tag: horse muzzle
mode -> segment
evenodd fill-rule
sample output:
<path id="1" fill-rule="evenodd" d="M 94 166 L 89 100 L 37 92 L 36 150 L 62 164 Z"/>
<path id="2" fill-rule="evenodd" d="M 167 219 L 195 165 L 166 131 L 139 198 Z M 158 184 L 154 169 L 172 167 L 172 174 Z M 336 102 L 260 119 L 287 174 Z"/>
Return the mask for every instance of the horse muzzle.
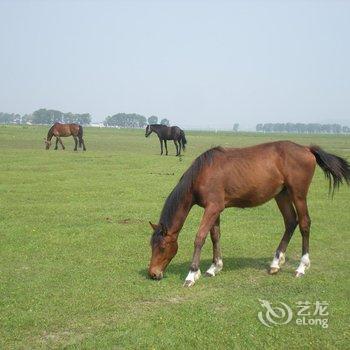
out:
<path id="1" fill-rule="evenodd" d="M 163 272 L 161 271 L 149 271 L 148 273 L 150 278 L 156 280 L 161 280 L 163 277 Z"/>

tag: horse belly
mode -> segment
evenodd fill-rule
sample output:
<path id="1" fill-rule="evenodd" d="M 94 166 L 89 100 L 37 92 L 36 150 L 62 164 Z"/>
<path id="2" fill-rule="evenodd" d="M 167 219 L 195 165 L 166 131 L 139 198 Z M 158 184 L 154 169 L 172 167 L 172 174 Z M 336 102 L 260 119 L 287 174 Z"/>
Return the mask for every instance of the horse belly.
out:
<path id="1" fill-rule="evenodd" d="M 56 135 L 54 136 L 65 137 L 71 136 L 71 134 L 66 132 L 65 132 L 61 133 L 54 134 Z"/>
<path id="2" fill-rule="evenodd" d="M 256 193 L 250 193 L 232 198 L 227 199 L 225 206 L 226 207 L 233 207 L 244 208 L 255 207 L 263 204 L 269 201 L 282 191 L 283 187 L 284 186 L 279 186 L 276 190 L 270 193 L 265 193 L 263 194 L 255 192 Z"/>
<path id="3" fill-rule="evenodd" d="M 260 177 L 258 180 L 254 179 L 244 178 L 244 177 L 237 183 L 230 186 L 226 187 L 225 196 L 225 207 L 238 207 L 242 208 L 249 207 L 253 207 L 261 205 L 267 202 L 273 198 L 279 193 L 281 192 L 284 187 L 284 182 L 282 177 L 278 174 L 272 177 L 271 174 L 266 174 L 267 176 Z"/>
<path id="4" fill-rule="evenodd" d="M 59 127 L 57 127 L 53 130 L 53 134 L 57 137 L 66 137 L 71 136 L 71 132 L 69 127 L 66 125 L 59 125 Z"/>

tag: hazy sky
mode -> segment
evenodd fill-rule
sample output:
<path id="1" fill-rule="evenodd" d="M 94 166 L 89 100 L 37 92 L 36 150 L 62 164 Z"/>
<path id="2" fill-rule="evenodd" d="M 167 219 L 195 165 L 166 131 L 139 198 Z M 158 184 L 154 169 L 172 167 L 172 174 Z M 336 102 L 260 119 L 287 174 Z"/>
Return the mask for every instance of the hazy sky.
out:
<path id="1" fill-rule="evenodd" d="M 235 121 L 246 127 L 261 122 L 320 122 L 339 121 L 350 124 L 350 1 L 251 1 L 169 1 L 29 1 L 0 0 L 0 112 L 29 113 L 39 108 L 50 108 L 79 113 L 90 112 L 95 120 L 103 120 L 106 116 L 121 112 L 164 117 L 181 126 L 230 127 Z"/>

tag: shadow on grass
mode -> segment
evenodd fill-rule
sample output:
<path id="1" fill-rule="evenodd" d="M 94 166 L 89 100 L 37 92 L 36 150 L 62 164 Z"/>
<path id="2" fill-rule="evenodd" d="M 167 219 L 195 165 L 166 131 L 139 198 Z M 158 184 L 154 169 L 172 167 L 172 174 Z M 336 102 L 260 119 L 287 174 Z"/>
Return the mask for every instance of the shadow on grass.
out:
<path id="1" fill-rule="evenodd" d="M 258 257 L 254 258 L 250 257 L 228 257 L 223 259 L 225 271 L 242 270 L 247 269 L 253 269 L 267 272 L 272 259 L 272 257 Z M 177 275 L 181 281 L 187 274 L 189 270 L 190 265 L 190 261 L 185 262 L 177 263 L 170 263 L 167 269 L 164 277 L 166 278 L 167 275 Z M 204 259 L 200 263 L 200 267 L 203 274 L 210 266 L 213 260 L 209 259 Z M 147 269 L 143 269 L 138 272 L 142 276 L 148 278 Z"/>

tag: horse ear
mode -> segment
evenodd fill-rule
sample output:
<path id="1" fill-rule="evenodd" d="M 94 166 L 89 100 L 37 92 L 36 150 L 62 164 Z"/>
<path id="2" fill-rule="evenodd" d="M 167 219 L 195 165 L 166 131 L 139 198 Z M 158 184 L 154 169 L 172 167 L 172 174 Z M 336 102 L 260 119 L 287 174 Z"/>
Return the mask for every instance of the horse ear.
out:
<path id="1" fill-rule="evenodd" d="M 158 225 L 154 224 L 150 221 L 149 222 L 149 223 L 153 230 L 156 230 L 158 227 Z"/>

